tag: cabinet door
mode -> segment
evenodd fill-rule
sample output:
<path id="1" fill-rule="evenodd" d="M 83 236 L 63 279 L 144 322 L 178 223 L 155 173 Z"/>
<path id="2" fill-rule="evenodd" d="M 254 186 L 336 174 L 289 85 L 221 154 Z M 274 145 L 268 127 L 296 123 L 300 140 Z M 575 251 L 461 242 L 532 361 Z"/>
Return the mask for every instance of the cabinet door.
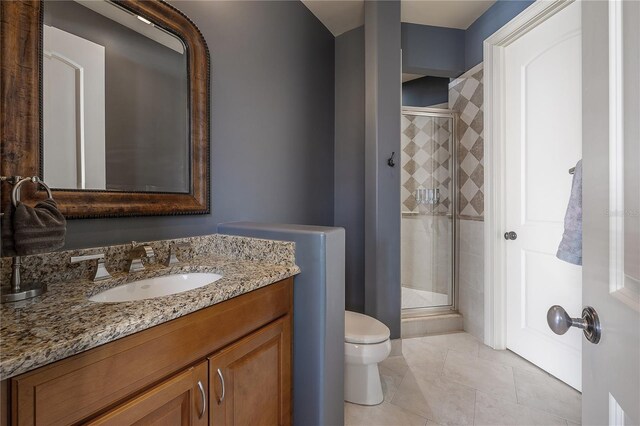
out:
<path id="1" fill-rule="evenodd" d="M 253 333 L 215 354 L 209 358 L 209 376 L 211 393 L 210 404 L 210 425 L 291 425 L 291 316 L 287 315 Z"/>
<path id="2" fill-rule="evenodd" d="M 205 412 L 208 402 L 207 396 L 208 384 L 208 377 L 207 362 L 203 361 L 195 366 L 183 371 L 102 415 L 88 422 L 89 425 L 112 425 L 116 426 L 131 425 L 164 425 L 168 426 L 207 425 L 207 416 Z"/>

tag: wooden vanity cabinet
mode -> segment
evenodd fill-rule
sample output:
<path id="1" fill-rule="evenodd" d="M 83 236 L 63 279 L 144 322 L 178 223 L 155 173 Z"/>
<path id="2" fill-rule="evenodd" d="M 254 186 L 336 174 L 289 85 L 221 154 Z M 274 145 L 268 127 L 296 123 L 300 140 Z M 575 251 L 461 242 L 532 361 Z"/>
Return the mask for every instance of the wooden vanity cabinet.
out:
<path id="1" fill-rule="evenodd" d="M 170 378 L 85 424 L 93 426 L 149 425 L 202 426 L 207 424 L 207 376 L 208 367 L 207 362 L 204 361 Z"/>
<path id="2" fill-rule="evenodd" d="M 291 382 L 293 277 L 284 280 L 132 335 L 117 340 L 1 382 L 0 387 L 1 408 L 0 425 L 62 425 L 79 424 L 102 425 L 249 425 L 291 425 Z"/>
<path id="3" fill-rule="evenodd" d="M 287 317 L 276 321 L 236 343 L 209 357 L 210 425 L 290 425 L 291 385 L 290 352 L 291 342 L 290 323 Z"/>

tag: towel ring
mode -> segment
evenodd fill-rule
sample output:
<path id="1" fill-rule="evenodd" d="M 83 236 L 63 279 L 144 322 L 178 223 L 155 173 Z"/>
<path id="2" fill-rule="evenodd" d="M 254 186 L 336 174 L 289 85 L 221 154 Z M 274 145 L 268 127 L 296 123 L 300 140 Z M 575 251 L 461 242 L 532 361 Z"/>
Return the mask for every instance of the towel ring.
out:
<path id="1" fill-rule="evenodd" d="M 14 207 L 17 207 L 18 199 L 18 191 L 20 187 L 23 183 L 30 182 L 28 181 L 41 185 L 45 189 L 49 198 L 53 198 L 51 190 L 38 176 L 34 176 L 30 177 L 26 177 L 19 180 L 13 187 L 11 194 L 11 200 Z"/>

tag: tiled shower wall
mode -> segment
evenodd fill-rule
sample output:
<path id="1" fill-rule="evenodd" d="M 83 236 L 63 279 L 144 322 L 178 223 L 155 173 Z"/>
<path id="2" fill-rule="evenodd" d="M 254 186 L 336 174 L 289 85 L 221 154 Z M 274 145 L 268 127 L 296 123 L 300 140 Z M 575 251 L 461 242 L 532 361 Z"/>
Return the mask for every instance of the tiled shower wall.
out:
<path id="1" fill-rule="evenodd" d="M 483 220 L 484 208 L 484 164 L 483 151 L 484 147 L 483 116 L 483 70 L 481 63 L 449 84 L 449 108 L 459 113 L 458 128 L 458 136 L 459 140 L 458 153 L 459 216 L 464 219 L 477 220 Z"/>
<path id="2" fill-rule="evenodd" d="M 459 253 L 458 306 L 464 322 L 464 329 L 480 339 L 484 339 L 484 185 L 484 181 L 483 76 L 483 65 L 479 64 L 449 84 L 449 108 L 459 113 L 458 128 L 458 150 L 459 230 Z"/>
<path id="3" fill-rule="evenodd" d="M 415 197 L 415 192 L 419 187 L 439 189 L 440 193 L 440 203 L 429 213 L 444 214 L 448 213 L 451 204 L 449 192 L 451 183 L 451 172 L 450 168 L 451 154 L 451 127 L 450 119 L 416 115 L 403 114 L 401 120 L 401 166 L 401 186 L 402 212 L 419 212 Z"/>

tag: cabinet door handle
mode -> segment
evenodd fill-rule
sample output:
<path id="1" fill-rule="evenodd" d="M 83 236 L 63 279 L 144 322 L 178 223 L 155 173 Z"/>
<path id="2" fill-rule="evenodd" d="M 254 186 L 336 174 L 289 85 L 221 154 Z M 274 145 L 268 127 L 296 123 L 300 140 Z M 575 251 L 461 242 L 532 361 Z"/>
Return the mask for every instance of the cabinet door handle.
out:
<path id="1" fill-rule="evenodd" d="M 222 392 L 221 396 L 218 400 L 218 402 L 219 404 L 223 402 L 225 397 L 225 384 L 223 375 L 220 369 L 218 367 L 217 372 L 217 374 L 220 380 L 222 388 Z"/>
<path id="2" fill-rule="evenodd" d="M 201 381 L 198 381 L 197 385 L 201 395 L 202 408 L 200 413 L 199 414 L 199 418 L 202 418 L 206 411 L 206 396 L 204 388 Z"/>

